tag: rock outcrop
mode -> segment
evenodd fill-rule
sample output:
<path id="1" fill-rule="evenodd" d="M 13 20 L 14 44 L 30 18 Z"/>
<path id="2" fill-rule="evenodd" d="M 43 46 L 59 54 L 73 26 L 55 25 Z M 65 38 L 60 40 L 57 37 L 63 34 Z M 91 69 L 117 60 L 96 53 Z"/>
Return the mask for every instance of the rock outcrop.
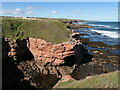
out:
<path id="1" fill-rule="evenodd" d="M 74 29 L 85 28 L 92 28 L 92 26 L 89 26 L 85 24 L 66 24 L 69 25 L 66 27 L 70 29 Z"/>
<path id="2" fill-rule="evenodd" d="M 8 51 L 9 53 L 11 49 L 9 43 L 10 40 L 3 38 L 2 39 L 2 59 L 5 60 L 9 58 Z"/>
<path id="3" fill-rule="evenodd" d="M 50 79 L 49 80 L 49 84 L 46 88 L 50 88 L 61 78 L 72 73 L 76 66 L 80 64 L 83 57 L 84 51 L 84 49 L 79 39 L 79 34 L 76 33 L 71 35 L 70 38 L 68 42 L 64 42 L 60 44 L 54 44 L 50 42 L 46 42 L 45 40 L 41 39 L 34 38 L 30 38 L 22 40 L 14 40 L 13 43 L 10 43 L 10 39 L 9 38 L 5 38 L 4 42 L 3 45 L 3 56 L 4 56 L 4 52 L 6 52 L 5 55 L 9 57 L 10 58 L 12 58 L 18 62 L 18 68 L 22 71 L 24 75 L 24 79 L 32 83 L 31 84 L 31 85 L 36 87 L 37 88 L 45 88 L 46 85 L 47 84 L 41 84 L 46 82 L 46 79 L 44 78 L 52 78 Z M 41 77 L 41 79 L 36 82 L 37 81 L 33 79 L 37 77 Z M 31 77 L 31 73 L 34 73 L 37 72 L 37 74 L 32 76 Z M 7 43 L 7 47 L 4 44 L 6 41 Z M 9 46 L 9 50 L 5 48 L 7 48 L 8 48 Z M 33 61 L 28 61 L 28 60 L 32 60 Z M 51 77 L 54 76 L 54 78 Z M 39 81 L 42 80 L 44 81 Z M 2 58 L 4 59 L 6 58 Z M 27 72 L 29 73 L 26 73 Z"/>
<path id="4" fill-rule="evenodd" d="M 59 44 L 53 44 L 49 42 L 44 41 L 46 40 L 39 39 L 29 38 L 29 46 L 28 46 L 30 51 L 32 52 L 35 58 L 35 60 L 39 61 L 44 62 L 45 65 L 50 62 L 51 62 L 51 65 L 56 66 L 56 65 L 60 65 L 65 63 L 64 58 L 74 55 L 75 55 L 75 57 L 78 52 L 76 51 L 81 49 L 76 48 L 76 45 L 66 42 Z M 79 58 L 77 57 L 76 57 L 74 58 Z"/>

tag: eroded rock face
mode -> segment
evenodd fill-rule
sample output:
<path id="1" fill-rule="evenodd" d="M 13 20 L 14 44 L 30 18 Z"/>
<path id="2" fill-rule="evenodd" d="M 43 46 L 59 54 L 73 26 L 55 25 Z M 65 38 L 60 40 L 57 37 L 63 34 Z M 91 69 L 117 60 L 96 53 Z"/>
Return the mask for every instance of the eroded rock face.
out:
<path id="1" fill-rule="evenodd" d="M 73 44 L 69 42 L 64 42 L 60 44 L 53 44 L 42 39 L 29 38 L 29 42 L 28 45 L 29 49 L 33 55 L 38 67 L 43 68 L 44 68 L 44 70 L 40 72 L 43 72 L 46 68 L 51 74 L 51 71 L 54 66 L 54 71 L 52 71 L 52 73 L 54 73 L 60 77 L 58 74 L 58 70 L 59 71 L 61 76 L 67 75 L 71 73 L 73 70 L 75 66 L 75 65 L 79 65 L 82 58 L 82 54 L 81 51 L 82 49 L 80 43 L 77 45 L 77 42 L 75 45 L 75 43 Z M 46 74 L 49 72 L 45 73 L 47 72 L 44 73 Z M 66 68 L 67 70 L 65 71 Z M 67 67 L 65 67 L 66 65 Z M 69 69 L 67 69 L 68 67 Z M 65 73 L 66 72 L 66 75 Z"/>
<path id="2" fill-rule="evenodd" d="M 14 41 L 9 38 L 4 38 L 6 39 L 3 39 L 2 43 L 3 41 L 2 45 L 3 44 L 2 50 L 3 49 L 2 53 L 3 59 L 4 61 L 6 58 L 6 57 L 10 58 L 14 60 L 20 60 L 21 59 L 26 60 L 30 60 L 34 58 L 30 50 L 29 49 L 27 43 L 28 45 L 28 40 L 27 39 L 19 40 L 14 40 Z"/>
<path id="3" fill-rule="evenodd" d="M 57 64 L 59 65 L 64 63 L 64 60 L 63 59 L 68 56 L 74 55 L 75 54 L 74 51 L 69 51 L 72 50 L 74 46 L 71 44 L 54 44 L 44 41 L 46 40 L 39 39 L 29 38 L 29 44 L 30 50 L 33 54 L 36 60 L 44 62 L 46 62 L 47 65 L 47 62 L 51 62 L 52 65 L 57 65 Z"/>
<path id="4" fill-rule="evenodd" d="M 61 78 L 72 73 L 75 68 L 75 66 L 79 65 L 83 57 L 83 53 L 82 50 L 83 48 L 79 40 L 75 37 L 74 38 L 74 34 L 73 34 L 68 42 L 64 42 L 60 44 L 53 44 L 50 42 L 46 42 L 46 41 L 42 39 L 30 38 L 22 40 L 14 40 L 14 43 L 12 44 L 8 43 L 11 41 L 7 39 L 8 44 L 9 48 L 9 51 L 7 51 L 8 56 L 19 61 L 18 68 L 23 72 L 24 76 L 24 80 L 27 80 L 29 83 L 29 78 L 32 86 L 34 86 L 38 88 L 45 88 L 45 87 L 47 83 L 45 78 L 52 78 L 49 80 L 49 87 L 51 87 Z M 36 72 L 37 72 L 37 75 L 35 75 L 31 76 L 32 72 L 33 73 Z M 33 60 L 31 61 L 24 61 L 26 60 Z M 38 81 L 36 78 L 36 77 L 40 79 Z M 43 80 L 43 82 L 40 81 Z M 30 73 L 25 73 L 28 72 Z M 53 78 L 51 77 L 54 76 Z M 48 88 L 47 86 L 46 88 Z"/>

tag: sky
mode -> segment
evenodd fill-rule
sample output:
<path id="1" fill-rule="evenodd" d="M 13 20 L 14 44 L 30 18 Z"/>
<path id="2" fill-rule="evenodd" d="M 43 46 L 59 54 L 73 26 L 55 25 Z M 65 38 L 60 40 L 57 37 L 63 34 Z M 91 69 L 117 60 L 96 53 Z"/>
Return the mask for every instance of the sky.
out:
<path id="1" fill-rule="evenodd" d="M 104 21 L 118 21 L 118 2 L 2 2 L 2 10 L 0 12 L 1 15 L 4 16 L 14 16 L 31 17 L 38 17 L 55 18 L 60 18 L 77 19 L 85 20 Z"/>
<path id="2" fill-rule="evenodd" d="M 119 0 L 0 0 L 3 2 L 119 2 Z"/>

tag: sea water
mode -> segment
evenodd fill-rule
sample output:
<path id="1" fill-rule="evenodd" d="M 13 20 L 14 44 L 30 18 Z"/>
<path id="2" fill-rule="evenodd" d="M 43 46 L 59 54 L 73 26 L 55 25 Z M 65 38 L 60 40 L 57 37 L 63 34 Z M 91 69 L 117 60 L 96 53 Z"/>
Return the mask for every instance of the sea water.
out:
<path id="1" fill-rule="evenodd" d="M 83 22 L 79 23 L 75 23 L 78 24 L 86 24 L 93 27 L 94 28 L 80 28 L 74 31 L 79 32 L 84 34 L 88 34 L 89 35 L 80 36 L 84 38 L 89 38 L 90 41 L 95 42 L 103 42 L 108 45 L 119 45 L 119 37 L 120 39 L 119 32 L 120 32 L 119 29 L 119 25 L 120 21 L 119 23 L 117 22 Z M 101 34 L 102 35 L 96 34 L 95 34 L 96 32 Z"/>

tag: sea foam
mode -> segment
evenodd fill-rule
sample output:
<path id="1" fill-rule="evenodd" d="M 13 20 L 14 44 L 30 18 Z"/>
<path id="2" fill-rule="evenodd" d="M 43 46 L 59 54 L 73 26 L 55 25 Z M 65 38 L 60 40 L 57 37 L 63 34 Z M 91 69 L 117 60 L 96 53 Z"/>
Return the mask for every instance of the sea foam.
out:
<path id="1" fill-rule="evenodd" d="M 101 35 L 105 35 L 109 37 L 116 38 L 120 38 L 119 35 L 119 33 L 115 31 L 110 31 L 98 30 L 90 30 L 93 31 L 103 34 Z"/>

